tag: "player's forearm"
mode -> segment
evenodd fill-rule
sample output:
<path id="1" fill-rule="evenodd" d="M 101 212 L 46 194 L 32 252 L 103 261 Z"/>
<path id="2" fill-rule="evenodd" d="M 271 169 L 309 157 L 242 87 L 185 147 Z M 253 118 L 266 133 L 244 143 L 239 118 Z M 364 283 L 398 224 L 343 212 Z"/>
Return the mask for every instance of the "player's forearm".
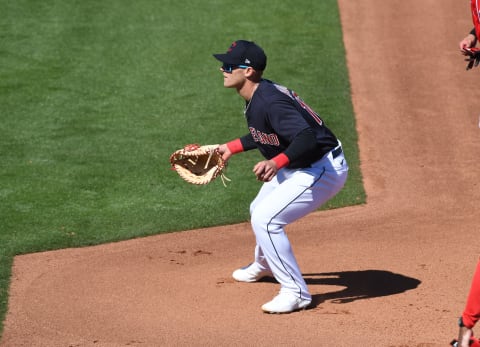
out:
<path id="1" fill-rule="evenodd" d="M 256 148 L 256 145 L 251 134 L 248 134 L 242 137 L 231 141 L 226 144 L 231 153 L 234 154 L 245 151 L 251 150 Z"/>
<path id="2" fill-rule="evenodd" d="M 316 139 L 315 135 L 312 129 L 308 128 L 299 133 L 293 140 L 292 142 L 284 152 L 289 159 L 291 163 L 292 162 L 302 157 L 308 153 L 314 152 L 317 146 Z"/>

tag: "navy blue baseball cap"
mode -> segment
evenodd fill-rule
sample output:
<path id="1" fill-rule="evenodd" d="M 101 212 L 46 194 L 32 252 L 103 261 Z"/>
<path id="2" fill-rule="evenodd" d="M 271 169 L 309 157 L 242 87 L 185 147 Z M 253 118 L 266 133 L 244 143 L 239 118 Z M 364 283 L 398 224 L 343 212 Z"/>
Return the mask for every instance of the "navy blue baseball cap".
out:
<path id="1" fill-rule="evenodd" d="M 266 68 L 267 58 L 262 48 L 253 42 L 244 40 L 238 40 L 233 42 L 225 54 L 212 54 L 215 58 L 225 64 L 234 65 L 244 65 L 253 67 L 255 70 L 262 71 Z"/>

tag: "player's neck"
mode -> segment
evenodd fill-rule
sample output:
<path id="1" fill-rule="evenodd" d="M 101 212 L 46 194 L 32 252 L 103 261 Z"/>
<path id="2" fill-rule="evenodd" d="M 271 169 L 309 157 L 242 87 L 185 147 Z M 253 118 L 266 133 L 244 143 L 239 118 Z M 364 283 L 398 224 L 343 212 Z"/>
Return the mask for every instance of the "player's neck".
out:
<path id="1" fill-rule="evenodd" d="M 257 88 L 258 88 L 259 82 L 255 82 L 247 80 L 243 86 L 241 87 L 243 88 L 238 89 L 238 92 L 247 102 L 250 101 Z"/>

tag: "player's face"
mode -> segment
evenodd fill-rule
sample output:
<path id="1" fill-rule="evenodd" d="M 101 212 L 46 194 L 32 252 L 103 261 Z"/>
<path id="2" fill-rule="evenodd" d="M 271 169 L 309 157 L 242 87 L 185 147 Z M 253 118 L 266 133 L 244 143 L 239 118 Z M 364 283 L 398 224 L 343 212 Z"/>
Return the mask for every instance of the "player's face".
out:
<path id="1" fill-rule="evenodd" d="M 246 79 L 245 72 L 246 66 L 223 66 L 219 69 L 223 72 L 224 80 L 224 87 L 229 88 L 235 88 L 239 89 L 244 83 Z"/>

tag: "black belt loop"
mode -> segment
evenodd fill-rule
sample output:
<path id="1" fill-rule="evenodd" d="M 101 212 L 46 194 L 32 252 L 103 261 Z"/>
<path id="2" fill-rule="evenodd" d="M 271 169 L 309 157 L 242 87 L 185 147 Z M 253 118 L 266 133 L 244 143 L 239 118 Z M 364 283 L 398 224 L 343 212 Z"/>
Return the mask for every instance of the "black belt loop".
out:
<path id="1" fill-rule="evenodd" d="M 333 160 L 334 159 L 340 155 L 343 151 L 341 146 L 338 147 L 331 151 L 332 155 Z"/>

